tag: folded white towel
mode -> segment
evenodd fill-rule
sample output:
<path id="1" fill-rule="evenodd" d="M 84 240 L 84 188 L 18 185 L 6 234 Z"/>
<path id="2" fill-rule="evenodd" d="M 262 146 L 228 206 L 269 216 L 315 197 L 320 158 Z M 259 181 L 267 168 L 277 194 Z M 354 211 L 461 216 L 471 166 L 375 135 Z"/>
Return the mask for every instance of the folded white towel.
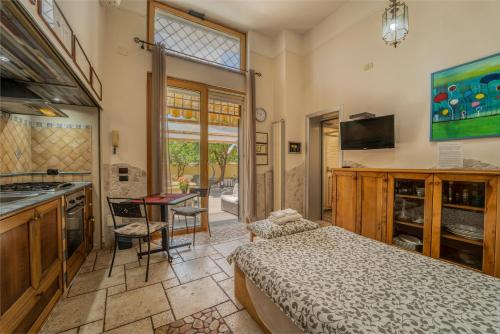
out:
<path id="1" fill-rule="evenodd" d="M 276 217 L 269 217 L 269 221 L 270 221 L 275 224 L 280 225 L 285 224 L 290 222 L 294 222 L 302 219 L 302 215 L 298 214 L 291 215 L 287 215 L 283 217 L 278 218 Z"/>
<path id="2" fill-rule="evenodd" d="M 296 210 L 288 208 L 289 209 L 280 210 L 272 212 L 271 211 L 270 217 L 275 217 L 279 218 L 283 217 L 287 215 L 294 215 L 298 213 Z"/>

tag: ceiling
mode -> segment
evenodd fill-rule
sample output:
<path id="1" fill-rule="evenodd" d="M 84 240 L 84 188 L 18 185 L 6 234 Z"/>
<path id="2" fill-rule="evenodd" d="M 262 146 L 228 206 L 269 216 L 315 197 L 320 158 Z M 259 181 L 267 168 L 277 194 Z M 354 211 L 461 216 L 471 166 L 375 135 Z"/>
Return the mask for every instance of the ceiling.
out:
<path id="1" fill-rule="evenodd" d="M 207 18 L 243 31 L 253 30 L 272 37 L 282 30 L 290 30 L 302 34 L 309 30 L 330 15 L 348 0 L 202 0 L 159 0 L 175 7 L 187 10 L 191 9 L 205 14 Z M 120 7 L 145 15 L 146 4 L 136 0 L 122 0 Z"/>

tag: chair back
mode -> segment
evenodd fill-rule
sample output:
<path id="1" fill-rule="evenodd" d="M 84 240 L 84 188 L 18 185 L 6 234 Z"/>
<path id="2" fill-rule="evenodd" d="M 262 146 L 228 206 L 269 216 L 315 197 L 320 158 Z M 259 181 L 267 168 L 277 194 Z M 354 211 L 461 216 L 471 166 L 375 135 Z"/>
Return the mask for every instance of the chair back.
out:
<path id="1" fill-rule="evenodd" d="M 146 205 L 144 198 L 139 198 L 135 199 L 131 198 L 117 198 L 107 197 L 108 203 L 112 217 L 114 226 L 115 229 L 133 222 L 138 222 L 136 221 L 141 220 L 147 224 L 147 229 L 149 234 L 149 222 L 147 214 Z"/>
<path id="2" fill-rule="evenodd" d="M 190 191 L 191 194 L 197 193 L 199 197 L 208 197 L 210 193 L 211 186 L 207 187 L 209 188 L 191 188 Z"/>

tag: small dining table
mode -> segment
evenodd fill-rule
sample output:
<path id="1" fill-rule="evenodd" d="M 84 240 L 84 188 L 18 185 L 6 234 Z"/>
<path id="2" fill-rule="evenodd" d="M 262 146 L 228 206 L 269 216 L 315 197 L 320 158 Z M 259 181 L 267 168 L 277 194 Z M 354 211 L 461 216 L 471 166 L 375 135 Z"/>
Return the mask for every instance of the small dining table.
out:
<path id="1" fill-rule="evenodd" d="M 169 221 L 169 213 L 168 211 L 170 206 L 178 205 L 184 203 L 189 200 L 197 197 L 199 193 L 190 193 L 186 194 L 180 193 L 164 193 L 158 194 L 148 195 L 144 197 L 145 205 L 160 206 L 161 221 L 167 223 L 167 229 L 162 229 L 161 231 L 162 237 L 161 248 L 151 250 L 150 253 L 167 252 L 169 261 L 173 261 L 169 251 L 171 249 L 190 246 L 192 241 L 185 238 L 180 238 L 176 239 L 176 242 L 171 242 L 169 239 L 168 227 Z M 147 252 L 139 252 L 138 255 L 142 256 L 147 254 Z"/>

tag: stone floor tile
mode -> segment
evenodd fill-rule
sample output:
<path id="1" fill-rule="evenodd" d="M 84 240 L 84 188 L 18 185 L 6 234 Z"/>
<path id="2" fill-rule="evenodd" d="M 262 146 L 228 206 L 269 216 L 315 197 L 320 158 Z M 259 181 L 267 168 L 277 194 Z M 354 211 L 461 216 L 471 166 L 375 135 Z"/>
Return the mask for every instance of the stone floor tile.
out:
<path id="1" fill-rule="evenodd" d="M 218 282 L 218 283 L 227 294 L 236 306 L 240 309 L 244 308 L 243 307 L 240 302 L 236 299 L 234 287 L 234 280 L 235 279 L 232 278 L 225 280 Z"/>
<path id="2" fill-rule="evenodd" d="M 108 297 L 126 291 L 126 284 L 116 285 L 118 286 L 109 287 L 107 290 L 108 294 L 107 295 Z"/>
<path id="3" fill-rule="evenodd" d="M 186 261 L 194 259 L 211 255 L 216 254 L 217 254 L 217 252 L 212 246 L 208 245 L 197 245 L 197 246 L 189 248 L 184 248 L 180 250 L 178 252 L 184 261 Z"/>
<path id="4" fill-rule="evenodd" d="M 230 278 L 225 272 L 222 272 L 212 275 L 212 278 L 217 282 L 228 279 L 229 278 Z"/>
<path id="5" fill-rule="evenodd" d="M 118 267 L 114 267 L 112 273 L 111 277 L 108 277 L 109 269 L 103 269 L 77 275 L 72 284 L 70 290 L 68 294 L 69 297 L 89 292 L 107 288 L 113 286 L 119 285 L 125 283 L 124 269 L 122 265 Z"/>
<path id="6" fill-rule="evenodd" d="M 213 254 L 209 256 L 212 260 L 216 260 L 224 258 L 224 256 L 219 253 L 214 253 L 216 254 Z"/>
<path id="7" fill-rule="evenodd" d="M 126 324 L 170 309 L 170 307 L 163 288 L 161 284 L 153 285 L 121 293 L 107 298 L 105 325 L 106 330 L 121 326 Z"/>
<path id="8" fill-rule="evenodd" d="M 234 277 L 234 265 L 229 264 L 226 259 L 227 258 L 223 258 L 215 260 L 216 264 L 230 277 Z"/>
<path id="9" fill-rule="evenodd" d="M 229 256 L 234 249 L 243 244 L 240 240 L 232 240 L 234 241 L 225 242 L 218 244 L 214 244 L 213 246 L 219 253 L 225 257 Z"/>
<path id="10" fill-rule="evenodd" d="M 263 332 L 258 325 L 250 316 L 245 310 L 243 310 L 236 313 L 234 313 L 224 318 L 225 321 L 233 333 L 244 334 L 259 334 Z"/>
<path id="11" fill-rule="evenodd" d="M 214 307 L 213 307 L 175 321 L 161 327 L 159 327 L 155 330 L 155 334 L 171 334 L 176 333 L 180 334 L 193 333 L 229 333 L 229 328 L 222 317 Z"/>
<path id="12" fill-rule="evenodd" d="M 220 268 L 216 265 L 214 261 L 207 257 L 201 258 L 183 262 L 184 263 L 173 264 L 172 266 L 179 279 L 181 283 L 185 283 L 220 272 Z"/>
<path id="13" fill-rule="evenodd" d="M 79 326 L 99 320 L 103 319 L 104 315 L 106 295 L 106 290 L 100 290 L 98 291 L 89 293 L 69 298 L 62 299 L 57 305 L 51 314 L 43 329 L 44 332 L 59 332 Z"/>
<path id="14" fill-rule="evenodd" d="M 146 265 L 132 269 L 126 269 L 126 280 L 127 290 L 131 290 L 140 287 L 153 284 L 173 278 L 175 278 L 175 274 L 172 269 L 168 261 L 150 264 L 148 280 L 147 282 L 145 281 Z"/>
<path id="15" fill-rule="evenodd" d="M 59 334 L 77 334 L 78 332 L 78 328 L 74 328 L 72 329 L 71 329 L 58 333 Z M 41 334 L 45 334 L 49 332 L 42 331 L 44 332 L 41 332 Z"/>
<path id="16" fill-rule="evenodd" d="M 166 290 L 172 309 L 173 313 L 177 319 L 180 319 L 213 306 L 217 305 L 228 300 L 226 295 L 216 284 L 210 276 L 205 278 L 201 279 Z"/>
<path id="17" fill-rule="evenodd" d="M 231 300 L 226 302 L 218 305 L 217 304 L 216 308 L 219 313 L 222 317 L 224 317 L 230 314 L 237 312 L 238 310 Z"/>
<path id="18" fill-rule="evenodd" d="M 102 320 L 100 320 L 95 322 L 84 325 L 79 328 L 78 334 L 99 334 L 103 332 L 104 321 Z"/>
<path id="19" fill-rule="evenodd" d="M 180 285 L 180 284 L 179 280 L 175 277 L 175 278 L 170 279 L 162 282 L 164 289 L 167 289 Z"/>
<path id="20" fill-rule="evenodd" d="M 107 334 L 152 334 L 154 333 L 151 321 L 149 317 L 144 319 L 119 327 L 109 331 L 104 332 Z"/>
<path id="21" fill-rule="evenodd" d="M 114 263 L 114 267 L 130 263 L 138 262 L 137 252 L 135 248 L 123 250 L 117 250 L 115 259 Z M 96 262 L 95 260 L 94 270 L 97 270 L 105 268 L 109 268 L 112 259 L 113 251 L 109 249 L 99 250 L 97 253 Z"/>
<path id="22" fill-rule="evenodd" d="M 175 321 L 175 319 L 172 312 L 169 310 L 156 315 L 152 316 L 153 328 L 157 328 L 168 324 L 174 321 Z"/>

